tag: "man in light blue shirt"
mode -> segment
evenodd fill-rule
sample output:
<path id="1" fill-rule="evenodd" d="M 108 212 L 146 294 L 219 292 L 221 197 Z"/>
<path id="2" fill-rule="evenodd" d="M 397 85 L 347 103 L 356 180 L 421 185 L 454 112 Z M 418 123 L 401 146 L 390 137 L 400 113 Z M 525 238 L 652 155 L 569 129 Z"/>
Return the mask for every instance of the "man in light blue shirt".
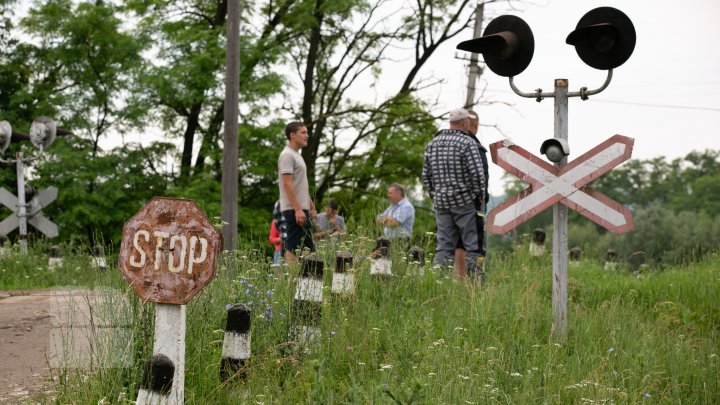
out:
<path id="1" fill-rule="evenodd" d="M 387 197 L 390 202 L 390 206 L 381 214 L 376 217 L 376 223 L 383 225 L 384 234 L 389 240 L 398 239 L 409 241 L 412 235 L 415 216 L 415 210 L 411 203 L 405 197 L 404 189 L 399 184 L 395 183 L 388 187 Z"/>

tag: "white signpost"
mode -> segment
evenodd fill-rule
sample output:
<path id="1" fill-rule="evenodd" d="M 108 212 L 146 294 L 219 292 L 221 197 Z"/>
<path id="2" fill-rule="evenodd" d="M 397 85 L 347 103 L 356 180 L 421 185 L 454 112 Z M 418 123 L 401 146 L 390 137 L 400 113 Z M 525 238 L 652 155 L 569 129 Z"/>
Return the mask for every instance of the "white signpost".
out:
<path id="1" fill-rule="evenodd" d="M 184 403 L 186 304 L 216 276 L 216 264 L 222 244 L 222 237 L 207 217 L 192 200 L 155 197 L 124 225 L 118 265 L 121 272 L 143 302 L 157 302 L 153 351 L 155 364 L 150 370 L 172 370 L 172 377 L 161 373 L 149 376 L 148 386 L 142 387 L 138 395 L 137 403 L 141 405 L 176 405 Z"/>

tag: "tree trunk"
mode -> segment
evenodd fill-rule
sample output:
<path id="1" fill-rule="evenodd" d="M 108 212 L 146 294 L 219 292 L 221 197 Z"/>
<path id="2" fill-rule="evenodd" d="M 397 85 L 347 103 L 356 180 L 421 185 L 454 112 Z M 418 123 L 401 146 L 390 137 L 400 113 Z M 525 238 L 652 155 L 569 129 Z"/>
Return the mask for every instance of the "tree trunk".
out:
<path id="1" fill-rule="evenodd" d="M 316 0 L 313 16 L 315 21 L 315 24 L 310 35 L 305 74 L 303 79 L 304 89 L 302 109 L 302 118 L 307 127 L 309 137 L 307 147 L 303 148 L 302 155 L 307 167 L 307 173 L 310 190 L 315 190 L 315 164 L 319 147 L 322 127 L 313 123 L 313 106 L 315 99 L 315 89 L 314 85 L 315 77 L 315 67 L 319 56 L 320 46 L 322 39 L 322 35 L 321 31 L 324 15 L 321 10 L 323 4 L 323 0 Z"/>
<path id="2" fill-rule="evenodd" d="M 192 165 L 192 150 L 194 142 L 194 136 L 199 126 L 199 117 L 202 107 L 202 103 L 199 102 L 192 105 L 188 116 L 186 129 L 183 136 L 184 140 L 181 162 L 180 179 L 188 179 Z"/>

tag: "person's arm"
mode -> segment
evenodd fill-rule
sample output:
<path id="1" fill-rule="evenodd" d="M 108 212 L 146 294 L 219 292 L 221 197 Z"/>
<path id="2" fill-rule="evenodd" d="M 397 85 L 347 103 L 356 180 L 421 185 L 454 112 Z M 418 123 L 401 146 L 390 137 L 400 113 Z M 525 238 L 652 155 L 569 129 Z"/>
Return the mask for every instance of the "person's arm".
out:
<path id="1" fill-rule="evenodd" d="M 282 185 L 286 195 L 292 206 L 294 210 L 295 214 L 295 220 L 298 225 L 304 225 L 307 219 L 305 214 L 297 198 L 292 182 L 292 173 L 282 173 Z"/>
<path id="2" fill-rule="evenodd" d="M 383 222 L 384 225 L 390 227 L 396 227 L 400 225 L 400 223 L 398 220 L 393 217 L 388 215 L 389 216 L 385 216 Z"/>
<path id="3" fill-rule="evenodd" d="M 389 207 L 386 211 L 376 217 L 376 224 L 382 225 L 390 227 L 395 227 L 399 225 L 399 224 L 389 213 L 390 208 Z"/>
<path id="4" fill-rule="evenodd" d="M 345 221 L 343 217 L 338 216 L 336 219 L 336 231 L 340 233 L 346 233 L 346 226 Z"/>
<path id="5" fill-rule="evenodd" d="M 421 176 L 423 185 L 427 190 L 432 201 L 434 197 L 434 191 L 432 179 L 432 172 L 430 162 L 430 154 L 426 146 L 426 148 L 423 163 L 422 171 Z"/>
<path id="6" fill-rule="evenodd" d="M 412 214 L 408 208 L 404 206 L 400 206 L 395 211 L 393 217 L 391 217 L 393 223 L 393 227 L 401 226 L 401 224 L 405 222 L 410 216 Z"/>

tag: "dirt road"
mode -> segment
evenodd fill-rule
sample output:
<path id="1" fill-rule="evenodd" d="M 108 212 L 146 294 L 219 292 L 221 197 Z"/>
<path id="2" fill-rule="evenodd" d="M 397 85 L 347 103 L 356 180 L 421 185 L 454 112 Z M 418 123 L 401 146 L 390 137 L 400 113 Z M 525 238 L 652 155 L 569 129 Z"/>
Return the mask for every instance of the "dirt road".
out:
<path id="1" fill-rule="evenodd" d="M 2 291 L 0 295 L 0 360 L 0 403 L 19 403 L 30 396 L 42 392 L 52 393 L 52 384 L 49 379 L 50 375 L 49 364 L 46 356 L 49 348 L 50 334 L 52 327 L 52 318 L 50 302 L 55 299 L 56 292 L 50 291 Z"/>

